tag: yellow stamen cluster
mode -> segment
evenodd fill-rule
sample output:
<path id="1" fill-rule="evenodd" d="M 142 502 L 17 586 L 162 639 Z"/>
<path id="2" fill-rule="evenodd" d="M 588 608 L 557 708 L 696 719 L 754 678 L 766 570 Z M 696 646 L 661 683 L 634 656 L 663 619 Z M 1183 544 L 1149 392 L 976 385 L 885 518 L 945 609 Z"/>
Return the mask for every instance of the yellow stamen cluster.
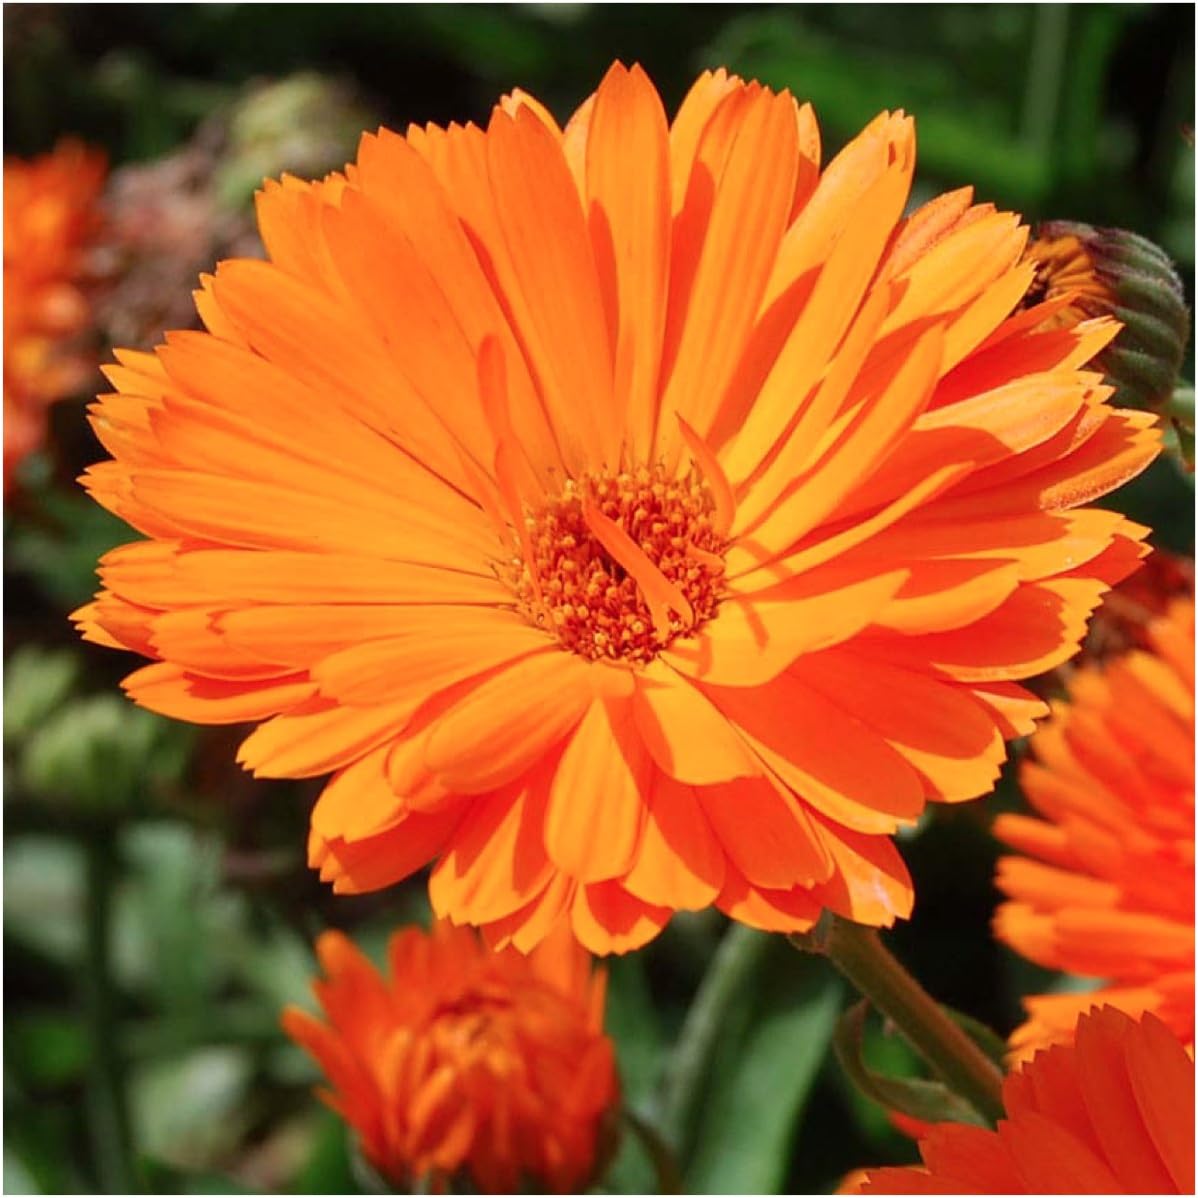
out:
<path id="1" fill-rule="evenodd" d="M 590 475 L 566 481 L 562 493 L 525 518 L 535 579 L 524 558 L 513 558 L 510 579 L 522 612 L 535 624 L 553 632 L 564 647 L 591 660 L 606 659 L 647 663 L 678 636 L 690 632 L 710 618 L 718 602 L 722 580 L 724 540 L 713 526 L 714 499 L 695 470 L 679 480 L 668 476 L 661 467 L 640 467 L 614 476 Z M 644 563 L 622 562 L 603 545 L 586 519 L 584 499 L 589 498 L 599 513 L 624 532 L 683 603 L 670 603 L 667 618 L 656 619 L 634 574 L 646 568 Z"/>

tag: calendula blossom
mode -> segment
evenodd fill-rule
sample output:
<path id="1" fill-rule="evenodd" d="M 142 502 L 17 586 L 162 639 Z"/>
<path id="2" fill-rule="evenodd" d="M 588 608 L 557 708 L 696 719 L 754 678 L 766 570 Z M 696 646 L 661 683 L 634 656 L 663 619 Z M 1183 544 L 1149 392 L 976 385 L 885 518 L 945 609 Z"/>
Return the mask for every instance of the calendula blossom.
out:
<path id="1" fill-rule="evenodd" d="M 313 984 L 326 1022 L 292 1006 L 284 1014 L 284 1029 L 320 1063 L 331 1086 L 321 1097 L 353 1127 L 367 1161 L 392 1185 L 428 1184 L 439 1193 L 455 1178 L 488 1193 L 513 1193 L 530 1183 L 539 1191 L 581 1192 L 592 1178 L 608 1114 L 612 1114 L 620 1096 L 611 1041 L 603 1034 L 605 973 L 596 971 L 564 923 L 527 958 L 514 950 L 490 952 L 473 931 L 440 923 L 429 933 L 414 927 L 395 932 L 389 945 L 386 977 L 340 932 L 324 932 L 316 946 L 325 977 Z"/>
<path id="2" fill-rule="evenodd" d="M 1009 900 L 997 910 L 993 927 L 998 938 L 1041 965 L 1105 980 L 1098 993 L 1060 993 L 1024 999 L 1030 1018 L 1012 1037 L 1012 1046 L 1019 1054 L 1070 1036 L 1079 1014 L 1098 1001 L 1135 1013 L 1153 1011 L 1188 1045 L 1194 1041 L 1194 604 L 1191 598 L 1174 598 L 1164 615 L 1147 626 L 1148 647 L 1078 669 L 1069 683 L 1069 700 L 1053 704 L 1053 717 L 1035 733 L 1020 773 L 1021 785 L 1037 816 L 1003 814 L 994 822 L 995 835 L 1022 855 L 1001 858 L 995 882 Z"/>
<path id="3" fill-rule="evenodd" d="M 44 440 L 47 405 L 79 390 L 97 365 L 72 342 L 90 325 L 91 305 L 79 282 L 84 273 L 84 254 L 102 224 L 98 201 L 105 174 L 104 156 L 76 141 L 64 140 L 51 152 L 30 160 L 6 156 L 4 165 L 4 467 L 6 488 L 11 482 L 11 471 Z"/>
<path id="4" fill-rule="evenodd" d="M 619 953 L 646 943 L 676 911 L 711 907 L 768 931 L 809 929 L 824 908 L 879 926 L 911 911 L 912 884 L 889 836 L 935 802 L 965 801 L 992 788 L 1009 738 L 1028 733 L 1045 706 L 1018 683 L 1072 656 L 1103 590 L 1135 568 L 1145 530 L 1115 512 L 1083 506 L 1141 470 L 1158 451 L 1153 416 L 1110 408 L 1108 387 L 1084 365 L 1117 331 L 1108 319 L 1044 330 L 1051 304 L 1016 312 L 1033 278 L 1018 217 L 953 191 L 904 218 L 915 161 L 914 121 L 884 112 L 825 167 L 811 107 L 720 71 L 700 76 L 671 124 L 646 74 L 617 64 L 563 130 L 532 97 L 506 96 L 487 124 L 366 134 L 355 163 L 320 183 L 267 184 L 257 210 L 269 261 L 226 261 L 196 295 L 208 332 L 171 335 L 155 355 L 122 353 L 93 421 L 112 458 L 87 473 L 89 491 L 145 536 L 103 559 L 101 595 L 76 615 L 86 637 L 155 659 L 124 684 L 136 703 L 193 722 L 257 722 L 238 758 L 259 776 L 333 776 L 312 813 L 310 862 L 344 894 L 386 886 L 431 862 L 430 898 L 438 914 L 528 950 L 565 914 L 588 949 Z"/>

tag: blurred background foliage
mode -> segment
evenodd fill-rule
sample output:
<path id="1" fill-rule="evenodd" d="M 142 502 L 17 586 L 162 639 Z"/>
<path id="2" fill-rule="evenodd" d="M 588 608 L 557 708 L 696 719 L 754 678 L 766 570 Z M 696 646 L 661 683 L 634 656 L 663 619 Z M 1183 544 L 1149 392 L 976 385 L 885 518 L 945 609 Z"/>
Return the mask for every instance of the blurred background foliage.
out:
<path id="1" fill-rule="evenodd" d="M 186 322 L 193 276 L 220 255 L 255 252 L 250 197 L 263 174 L 320 172 L 352 157 L 357 131 L 377 124 L 484 119 L 499 93 L 522 85 L 565 118 L 616 57 L 647 67 L 672 111 L 699 69 L 721 64 L 815 102 L 828 157 L 881 108 L 905 107 L 917 116 L 920 199 L 962 184 L 1033 219 L 1063 217 L 1132 228 L 1166 247 L 1190 287 L 1193 271 L 1193 7 L 1165 5 L 403 5 L 5 6 L 5 152 L 34 155 L 69 133 L 104 147 L 115 169 L 111 202 L 132 231 L 102 309 L 100 339 L 152 344 L 165 326 Z M 190 729 L 133 709 L 116 687 L 132 660 L 76 642 L 65 615 L 92 595 L 97 555 L 128 537 L 120 525 L 81 497 L 72 479 L 101 453 L 84 423 L 82 399 L 55 408 L 50 445 L 27 464 L 5 510 L 4 1183 L 6 1192 L 343 1192 L 358 1188 L 343 1127 L 311 1097 L 312 1066 L 277 1030 L 281 1004 L 307 1000 L 313 934 L 328 924 L 348 929 L 375 954 L 396 923 L 427 918 L 422 879 L 382 895 L 334 900 L 303 865 L 302 849 L 315 783 L 253 782 L 232 764 L 238 729 Z M 628 1103 L 678 1144 L 687 1190 L 828 1192 L 852 1166 L 914 1159 L 914 1148 L 843 1078 L 827 1047 L 846 994 L 824 964 L 708 913 L 678 918 L 646 952 L 612 962 L 608 1026 L 617 1043 Z M 1020 993 L 1086 983 L 1047 975 L 992 942 L 992 814 L 1020 802 L 1008 774 L 993 800 L 934 813 L 902 841 L 920 895 L 915 921 L 893 933 L 892 946 L 935 996 L 1006 1033 L 1018 1022 Z M 1113 502 L 1156 528 L 1156 544 L 1193 554 L 1192 481 L 1165 459 Z M 604 1184 L 613 1191 L 653 1189 L 654 1173 L 642 1149 L 626 1142 Z M 871 1025 L 865 1051 L 871 1067 L 901 1074 L 916 1068 L 904 1045 Z"/>

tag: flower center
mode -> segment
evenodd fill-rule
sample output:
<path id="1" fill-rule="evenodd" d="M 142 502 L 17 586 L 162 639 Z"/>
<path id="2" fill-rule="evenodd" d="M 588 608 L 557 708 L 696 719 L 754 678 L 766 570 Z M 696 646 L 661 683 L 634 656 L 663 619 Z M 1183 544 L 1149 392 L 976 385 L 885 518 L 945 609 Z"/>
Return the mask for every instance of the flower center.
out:
<path id="1" fill-rule="evenodd" d="M 678 636 L 690 633 L 711 617 L 720 597 L 725 542 L 714 526 L 715 500 L 696 470 L 681 479 L 668 477 L 660 466 L 642 467 L 613 476 L 588 474 L 566 481 L 562 493 L 526 515 L 525 558 L 512 560 L 507 579 L 518 599 L 518 608 L 533 624 L 553 632 L 564 647 L 587 658 L 647 663 Z"/>

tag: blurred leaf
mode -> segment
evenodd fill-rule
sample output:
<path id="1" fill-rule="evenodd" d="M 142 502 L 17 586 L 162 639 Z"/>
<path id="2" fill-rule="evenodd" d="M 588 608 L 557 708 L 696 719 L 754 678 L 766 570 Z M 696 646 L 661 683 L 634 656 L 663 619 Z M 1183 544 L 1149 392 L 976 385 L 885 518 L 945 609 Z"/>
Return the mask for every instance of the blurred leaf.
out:
<path id="1" fill-rule="evenodd" d="M 123 812 L 140 803 L 154 787 L 177 781 L 184 772 L 193 735 L 190 729 L 131 705 L 125 698 L 115 694 L 101 694 L 78 699 L 63 706 L 31 735 L 22 754 L 20 773 L 23 782 L 34 794 L 93 811 Z"/>
<path id="2" fill-rule="evenodd" d="M 825 1054 L 838 1009 L 841 987 L 838 978 L 819 961 L 798 955 L 784 940 L 735 924 L 728 930 L 691 1009 L 676 1051 L 669 1082 L 674 1091 L 669 1100 L 667 1126 L 679 1146 L 688 1192 L 707 1193 L 777 1192 L 787 1175 L 790 1145 L 801 1109 Z"/>
<path id="3" fill-rule="evenodd" d="M 15 740 L 28 734 L 49 718 L 66 699 L 77 681 L 80 671 L 80 656 L 71 650 L 57 649 L 52 650 L 33 645 L 23 645 L 15 650 L 4 665 L 4 702 L 3 723 L 5 740 Z"/>
<path id="4" fill-rule="evenodd" d="M 314 1132 L 309 1136 L 309 1156 L 294 1182 L 296 1192 L 308 1194 L 334 1194 L 351 1192 L 354 1182 L 349 1150 L 349 1134 L 344 1120 L 327 1108 L 319 1107 L 312 1120 Z"/>
<path id="5" fill-rule="evenodd" d="M 351 1175 L 360 1193 L 375 1195 L 388 1195 L 396 1192 L 365 1157 L 356 1138 L 351 1137 L 349 1151 Z"/>
<path id="6" fill-rule="evenodd" d="M 73 966 L 82 952 L 83 930 L 84 862 L 77 845 L 61 838 L 28 834 L 6 839 L 4 847 L 4 893 L 5 933 L 16 936 L 58 963 Z"/>
<path id="7" fill-rule="evenodd" d="M 77 1113 L 50 1102 L 12 1102 L 6 1084 L 4 1134 L 4 1193 L 86 1193 L 93 1187 L 78 1174 L 69 1148 L 76 1142 L 79 1128 L 72 1117 Z"/>
<path id="8" fill-rule="evenodd" d="M 833 1042 L 834 1050 L 843 1068 L 857 1087 L 885 1109 L 895 1111 L 928 1122 L 962 1122 L 984 1127 L 989 1125 L 969 1103 L 940 1082 L 926 1079 L 887 1077 L 870 1069 L 864 1062 L 862 1052 L 865 1021 L 869 1008 L 868 1000 L 861 1000 L 848 1010 L 838 1023 Z"/>
<path id="9" fill-rule="evenodd" d="M 825 130 L 846 138 L 853 135 L 881 111 L 904 108 L 918 117 L 920 169 L 953 180 L 971 180 L 983 194 L 999 193 L 1027 204 L 1046 194 L 1052 180 L 1051 155 L 1016 138 L 1009 99 L 999 91 L 978 86 L 962 88 L 960 48 L 953 56 L 935 52 L 936 39 L 928 38 L 932 51 L 873 44 L 829 33 L 797 8 L 778 6 L 749 12 L 728 22 L 703 56 L 704 65 L 720 65 L 811 101 Z M 1002 19 L 979 10 L 975 22 L 979 52 L 989 56 L 1010 39 L 996 24 Z M 1027 20 L 1024 16 L 1014 44 L 1027 41 Z"/>
<path id="10" fill-rule="evenodd" d="M 255 938 L 253 944 L 246 944 L 243 951 L 236 953 L 233 964 L 238 977 L 270 1008 L 280 1010 L 289 1003 L 309 1004 L 311 996 L 311 984 L 318 971 L 311 946 L 289 927 L 276 921 L 267 936 Z"/>
<path id="11" fill-rule="evenodd" d="M 89 1054 L 88 1039 L 77 1017 L 53 1011 L 33 1014 L 10 1014 L 6 1021 L 5 1032 L 6 1064 L 20 1074 L 27 1084 L 34 1087 L 57 1087 L 76 1080 L 86 1068 Z"/>
<path id="12" fill-rule="evenodd" d="M 247 915 L 243 897 L 219 887 L 220 844 L 217 838 L 181 824 L 163 820 L 131 826 L 122 834 L 122 848 L 132 867 L 116 899 L 114 933 L 114 970 L 124 986 L 155 993 L 163 1009 L 179 1020 L 182 1043 L 192 1038 L 187 1025 L 204 1026 L 209 1012 L 209 996 L 233 975 L 239 953 L 251 950 L 239 934 Z"/>
<path id="13" fill-rule="evenodd" d="M 88 602 L 97 589 L 96 566 L 99 557 L 115 546 L 131 539 L 130 529 L 127 525 L 81 493 L 60 491 L 47 488 L 29 496 L 30 502 L 35 503 L 41 520 L 37 523 L 30 520 L 14 521 L 5 529 L 8 565 L 32 574 L 44 592 L 66 611 Z"/>
<path id="14" fill-rule="evenodd" d="M 242 1051 L 229 1048 L 205 1048 L 183 1055 L 139 1066 L 130 1070 L 130 1093 L 135 1142 L 143 1153 L 184 1169 L 205 1169 L 236 1143 L 244 1131 L 244 1115 L 238 1109 L 248 1089 L 251 1076 L 250 1062 Z"/>
<path id="15" fill-rule="evenodd" d="M 643 954 L 630 954 L 609 959 L 605 1029 L 615 1042 L 624 1103 L 645 1118 L 652 1118 L 653 1098 L 665 1058 L 666 1045 L 646 975 Z M 656 1169 L 640 1138 L 621 1130 L 615 1157 L 605 1172 L 605 1187 L 620 1193 L 652 1192 L 656 1181 Z"/>
<path id="16" fill-rule="evenodd" d="M 3 1193 L 8 1194 L 37 1194 L 42 1192 L 38 1186 L 33 1176 L 9 1145 L 5 1143 L 3 1161 Z"/>
<path id="17" fill-rule="evenodd" d="M 189 1174 L 180 1193 L 199 1195 L 222 1194 L 252 1194 L 257 1191 L 239 1183 L 223 1174 L 205 1172 L 198 1174 Z"/>
<path id="18" fill-rule="evenodd" d="M 637 953 L 609 959 L 605 1028 L 616 1044 L 623 1093 L 627 1103 L 639 1108 L 645 1105 L 651 1097 L 660 1078 L 666 1046 L 646 976 L 644 957 Z"/>

